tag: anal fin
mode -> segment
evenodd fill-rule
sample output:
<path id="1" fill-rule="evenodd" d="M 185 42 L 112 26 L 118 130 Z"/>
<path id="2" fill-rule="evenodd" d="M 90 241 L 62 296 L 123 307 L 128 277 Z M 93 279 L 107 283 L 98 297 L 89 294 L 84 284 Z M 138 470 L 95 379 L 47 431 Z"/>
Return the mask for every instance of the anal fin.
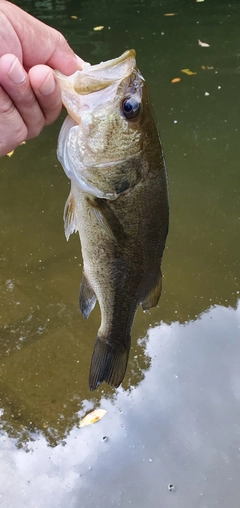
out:
<path id="1" fill-rule="evenodd" d="M 142 303 L 142 306 L 143 310 L 148 310 L 151 308 L 156 306 L 158 302 L 161 295 L 162 285 L 162 276 L 161 269 L 159 275 L 156 285 L 155 283 L 155 285 L 145 298 Z"/>
<path id="2" fill-rule="evenodd" d="M 95 305 L 96 301 L 96 297 L 92 288 L 88 281 L 88 280 L 84 272 L 83 273 L 82 278 L 80 286 L 79 302 L 80 310 L 84 318 L 87 319 L 89 316 Z"/>

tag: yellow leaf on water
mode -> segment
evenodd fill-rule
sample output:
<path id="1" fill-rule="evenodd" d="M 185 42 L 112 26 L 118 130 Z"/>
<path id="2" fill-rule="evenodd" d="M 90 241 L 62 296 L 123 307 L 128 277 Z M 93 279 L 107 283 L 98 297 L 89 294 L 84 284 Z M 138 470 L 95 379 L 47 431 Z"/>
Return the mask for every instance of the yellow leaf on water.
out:
<path id="1" fill-rule="evenodd" d="M 197 73 L 192 71 L 189 69 L 181 69 L 181 72 L 185 73 L 183 74 L 192 75 L 196 75 Z"/>
<path id="2" fill-rule="evenodd" d="M 175 13 L 165 13 L 164 16 L 168 17 L 175 16 Z"/>
<path id="3" fill-rule="evenodd" d="M 92 29 L 95 31 L 100 31 L 104 29 L 104 26 L 97 26 Z"/>
<path id="4" fill-rule="evenodd" d="M 13 150 L 11 151 L 5 155 L 9 156 L 7 157 L 11 157 L 13 154 L 15 150 Z M 25 145 L 26 143 L 26 141 L 24 141 L 19 144 L 21 145 Z"/>
<path id="5" fill-rule="evenodd" d="M 80 422 L 80 428 L 95 423 L 101 419 L 105 415 L 107 411 L 103 409 L 98 409 L 94 410 L 83 418 Z"/>
<path id="6" fill-rule="evenodd" d="M 205 0 L 196 0 L 196 2 L 203 2 Z"/>
<path id="7" fill-rule="evenodd" d="M 72 15 L 71 18 L 74 19 L 78 19 L 78 17 L 74 15 Z"/>

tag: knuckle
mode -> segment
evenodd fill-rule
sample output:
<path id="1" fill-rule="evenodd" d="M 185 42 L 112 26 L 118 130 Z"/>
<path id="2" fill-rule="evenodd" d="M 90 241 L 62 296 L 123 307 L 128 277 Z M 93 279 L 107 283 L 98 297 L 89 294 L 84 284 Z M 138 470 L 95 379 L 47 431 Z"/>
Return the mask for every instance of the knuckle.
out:
<path id="1" fill-rule="evenodd" d="M 62 108 L 62 103 L 58 101 L 56 103 L 45 112 L 45 125 L 49 125 L 51 124 L 57 119 L 61 112 Z"/>
<path id="2" fill-rule="evenodd" d="M 28 125 L 28 132 L 27 139 L 35 138 L 36 137 L 40 134 L 43 129 L 45 125 L 45 122 L 43 117 L 41 114 L 41 118 L 37 120 L 35 118 L 33 123 L 31 122 L 32 123 Z"/>
<path id="3" fill-rule="evenodd" d="M 28 110 L 33 110 L 36 106 L 36 98 L 33 93 L 32 90 L 28 92 L 24 91 L 21 98 L 21 109 Z"/>
<path id="4" fill-rule="evenodd" d="M 32 92 L 31 94 L 24 96 L 24 100 L 21 104 L 22 115 L 28 128 L 28 138 L 33 138 L 38 136 L 42 130 L 45 124 L 44 114 L 36 97 Z"/>
<path id="5" fill-rule="evenodd" d="M 18 116 L 11 123 L 3 121 L 1 126 L 0 133 L 0 155 L 5 155 L 10 151 L 14 149 L 24 141 L 27 137 L 28 131 L 26 126 Z"/>
<path id="6" fill-rule="evenodd" d="M 4 89 L 0 88 L 0 114 L 6 116 L 11 116 L 14 112 L 15 109 L 13 103 L 9 97 L 3 90 Z"/>
<path id="7" fill-rule="evenodd" d="M 57 30 L 58 44 L 58 48 L 59 46 L 61 50 L 63 50 L 68 47 L 68 45 L 67 41 L 63 35 L 59 32 Z"/>
<path id="8" fill-rule="evenodd" d="M 27 126 L 10 98 L 0 86 L 0 115 L 1 119 L 0 130 L 0 154 L 6 153 L 17 146 L 27 138 L 28 132 Z"/>
<path id="9" fill-rule="evenodd" d="M 27 137 L 28 133 L 28 129 L 24 122 L 18 113 L 17 112 L 15 116 L 11 121 L 11 138 L 14 139 L 15 146 L 17 146 L 24 141 Z M 6 131 L 7 133 L 7 128 Z M 14 132 L 14 137 L 13 135 Z"/>
<path id="10" fill-rule="evenodd" d="M 22 141 L 26 140 L 28 135 L 28 130 L 24 122 L 19 122 L 19 126 L 16 128 L 16 132 L 15 139 L 17 145 L 18 145 L 22 143 Z"/>
<path id="11" fill-rule="evenodd" d="M 62 33 L 55 29 L 51 29 L 49 32 L 49 41 L 53 42 L 51 44 L 52 47 L 56 47 L 61 50 L 65 50 L 68 46 L 67 40 L 66 39 L 63 35 Z"/>
<path id="12" fill-rule="evenodd" d="M 21 143 L 27 136 L 27 139 L 37 137 L 42 130 L 45 124 L 44 114 L 39 104 L 35 95 L 31 89 L 25 87 L 20 91 L 17 101 L 13 101 L 8 95 L 3 88 L 0 87 L 0 111 L 1 119 L 8 120 L 9 125 L 12 125 L 11 131 L 14 132 L 14 136 L 18 136 L 16 141 L 19 145 L 19 140 L 22 136 L 21 132 L 23 131 L 24 139 L 20 139 Z M 22 126 L 19 131 L 16 127 L 16 121 Z M 15 130 L 13 127 L 15 124 Z"/>

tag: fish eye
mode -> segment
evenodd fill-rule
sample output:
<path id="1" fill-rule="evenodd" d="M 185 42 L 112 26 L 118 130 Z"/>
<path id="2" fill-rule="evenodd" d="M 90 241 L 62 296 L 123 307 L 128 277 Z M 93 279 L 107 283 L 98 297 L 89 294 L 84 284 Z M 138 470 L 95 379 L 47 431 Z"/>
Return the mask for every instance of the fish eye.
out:
<path id="1" fill-rule="evenodd" d="M 122 103 L 122 107 L 123 113 L 127 120 L 128 119 L 132 119 L 136 118 L 139 114 L 141 109 L 141 103 L 134 97 L 129 97 L 125 99 L 124 99 Z"/>

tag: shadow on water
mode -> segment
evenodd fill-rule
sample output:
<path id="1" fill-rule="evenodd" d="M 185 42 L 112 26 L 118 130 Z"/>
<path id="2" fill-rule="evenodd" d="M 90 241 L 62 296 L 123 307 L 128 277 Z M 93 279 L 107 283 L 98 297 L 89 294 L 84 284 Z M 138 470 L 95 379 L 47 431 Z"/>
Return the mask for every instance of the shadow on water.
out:
<path id="1" fill-rule="evenodd" d="M 139 309 L 133 326 L 131 355 L 123 386 L 116 391 L 104 385 L 90 396 L 88 388 L 88 373 L 92 350 L 100 318 L 99 309 L 95 309 L 87 322 L 81 318 L 78 308 L 78 295 L 82 264 L 77 234 L 66 243 L 63 232 L 62 213 L 70 186 L 55 156 L 58 133 L 65 114 L 36 139 L 17 149 L 11 158 L 1 158 L 0 217 L 0 411 L 1 445 L 0 466 L 1 476 L 0 493 L 2 508 L 19 507 L 78 507 L 95 508 L 111 504 L 118 506 L 159 506 L 159 498 L 165 508 L 190 506 L 194 507 L 239 506 L 239 489 L 236 476 L 239 468 L 239 402 L 240 398 L 239 353 L 240 306 L 239 299 L 239 203 L 239 115 L 237 106 L 239 83 L 239 4 L 226 5 L 224 1 L 197 3 L 190 2 L 148 2 L 98 1 L 80 2 L 55 0 L 17 3 L 62 31 L 79 55 L 93 63 L 116 56 L 128 47 L 136 48 L 138 64 L 148 83 L 165 150 L 168 168 L 171 211 L 171 226 L 163 263 L 164 289 L 159 306 L 146 315 Z M 104 407 L 109 413 L 96 425 L 79 430 L 79 419 L 95 407 Z M 198 74 L 189 76 L 180 72 L 187 67 Z M 198 47 L 198 38 L 210 44 L 210 48 Z M 93 26 L 104 25 L 103 31 L 93 32 Z M 177 488 L 173 493 L 167 490 L 171 482 Z M 181 77 L 180 83 L 170 84 L 174 77 Z M 176 16 L 163 16 L 171 11 Z"/>

